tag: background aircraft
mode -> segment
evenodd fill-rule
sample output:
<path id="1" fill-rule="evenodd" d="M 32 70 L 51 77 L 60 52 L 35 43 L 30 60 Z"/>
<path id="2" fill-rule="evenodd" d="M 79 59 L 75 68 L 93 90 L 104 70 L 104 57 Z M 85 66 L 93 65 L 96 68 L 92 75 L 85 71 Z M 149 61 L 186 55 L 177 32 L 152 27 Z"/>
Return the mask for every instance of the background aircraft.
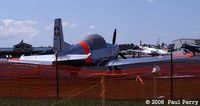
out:
<path id="1" fill-rule="evenodd" d="M 143 49 L 141 51 L 141 53 L 150 55 L 154 56 L 165 55 L 168 53 L 167 50 L 159 49 L 148 47 L 143 47 L 143 46 L 139 48 Z"/>
<path id="2" fill-rule="evenodd" d="M 199 52 L 200 52 L 200 46 L 198 45 L 192 44 L 188 44 L 187 41 L 183 43 L 180 39 L 180 43 L 183 45 L 180 47 L 188 50 L 192 52 L 193 54 L 194 55 Z"/>

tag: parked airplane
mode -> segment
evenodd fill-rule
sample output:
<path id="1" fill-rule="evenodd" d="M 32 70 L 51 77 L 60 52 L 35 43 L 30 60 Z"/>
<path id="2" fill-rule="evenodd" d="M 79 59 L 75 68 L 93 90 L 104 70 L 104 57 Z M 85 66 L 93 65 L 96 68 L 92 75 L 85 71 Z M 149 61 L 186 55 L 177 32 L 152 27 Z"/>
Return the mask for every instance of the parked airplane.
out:
<path id="1" fill-rule="evenodd" d="M 139 47 L 142 49 L 141 52 L 141 53 L 150 55 L 154 56 L 165 55 L 168 53 L 167 50 L 159 49 L 147 47 Z"/>
<path id="2" fill-rule="evenodd" d="M 181 48 L 183 48 L 187 49 L 193 53 L 194 55 L 199 52 L 200 52 L 200 46 L 198 45 L 192 44 L 188 44 L 187 41 L 183 43 L 182 42 L 180 39 L 180 43 L 182 44 Z"/>
<path id="3" fill-rule="evenodd" d="M 131 64 L 148 62 L 163 61 L 171 59 L 169 57 L 165 58 L 150 57 L 144 58 L 132 58 L 126 59 L 126 57 L 119 51 L 119 47 L 116 45 L 116 28 L 113 34 L 113 37 L 112 44 L 108 43 L 106 43 L 103 37 L 97 34 L 93 34 L 88 36 L 79 43 L 75 45 L 71 45 L 65 42 L 64 41 L 63 33 L 62 28 L 62 24 L 61 19 L 55 19 L 54 22 L 54 37 L 53 48 L 54 54 L 42 55 L 21 56 L 19 59 L 10 59 L 7 61 L 11 62 L 27 64 L 32 64 L 51 65 L 57 63 L 65 65 L 78 66 L 78 67 L 85 66 L 108 66 L 110 70 L 111 66 L 113 66 L 116 70 L 116 66 L 123 65 Z M 122 59 L 119 59 L 118 56 L 122 56 Z"/>
<path id="4" fill-rule="evenodd" d="M 62 28 L 62 24 L 61 19 L 55 19 L 54 24 L 54 35 L 53 50 L 55 54 L 43 55 L 20 56 L 19 60 L 10 60 L 8 61 L 21 63 L 36 64 L 47 64 L 45 65 L 51 64 L 55 64 L 55 61 L 58 61 L 59 63 L 60 64 L 76 66 L 92 65 L 99 66 L 105 65 L 111 60 L 116 60 L 119 54 L 123 59 L 127 59 L 126 58 L 121 52 L 120 54 L 119 48 L 116 44 L 115 46 L 116 38 L 116 28 L 114 31 L 112 44 L 108 43 L 106 43 L 103 37 L 97 34 L 93 34 L 88 36 L 79 43 L 75 45 L 71 45 L 65 42 L 64 41 L 63 33 Z"/>
<path id="5" fill-rule="evenodd" d="M 130 54 L 128 55 L 132 54 L 133 56 L 137 54 L 140 55 L 141 54 L 145 54 L 153 56 L 157 56 L 166 55 L 168 52 L 166 48 L 166 50 L 164 49 L 158 49 L 150 47 L 144 46 L 142 46 L 140 45 L 139 49 L 135 50 L 131 49 L 121 51 L 121 53 L 126 54 Z"/>

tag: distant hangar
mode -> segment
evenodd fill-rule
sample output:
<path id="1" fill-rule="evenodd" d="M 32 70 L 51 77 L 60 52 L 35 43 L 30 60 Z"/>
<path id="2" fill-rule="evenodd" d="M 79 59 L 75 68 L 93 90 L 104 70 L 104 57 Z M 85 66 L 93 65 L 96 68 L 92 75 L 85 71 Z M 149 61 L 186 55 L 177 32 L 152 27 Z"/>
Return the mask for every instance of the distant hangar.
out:
<path id="1" fill-rule="evenodd" d="M 17 44 L 12 47 L 2 48 L 0 48 L 0 58 L 4 58 L 8 56 L 11 57 L 20 57 L 22 55 L 39 54 L 45 54 L 52 53 L 53 51 L 52 47 L 31 47 L 33 46 L 27 43 L 24 43 L 23 40 L 21 42 Z"/>
<path id="2" fill-rule="evenodd" d="M 180 49 L 182 46 L 182 44 L 187 43 L 187 44 L 191 44 L 200 45 L 200 39 L 196 39 L 184 38 L 180 38 L 182 39 L 173 40 L 172 42 L 174 45 L 174 49 Z"/>

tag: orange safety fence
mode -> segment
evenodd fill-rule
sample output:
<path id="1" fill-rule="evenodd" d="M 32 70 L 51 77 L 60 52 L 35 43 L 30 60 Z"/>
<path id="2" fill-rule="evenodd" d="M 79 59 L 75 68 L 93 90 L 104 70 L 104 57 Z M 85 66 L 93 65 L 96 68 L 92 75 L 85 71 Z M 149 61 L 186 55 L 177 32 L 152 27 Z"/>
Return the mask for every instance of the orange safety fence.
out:
<path id="1" fill-rule="evenodd" d="M 105 99 L 150 99 L 154 98 L 155 94 L 154 89 L 154 84 L 153 77 L 151 73 L 153 66 L 154 65 L 150 65 L 145 67 L 134 67 L 130 69 L 110 72 L 106 70 L 94 70 L 83 68 L 81 69 L 76 67 L 64 66 L 59 65 L 59 98 L 69 98 L 96 99 L 100 99 L 104 93 Z M 54 65 L 50 66 L 36 65 L 32 65 L 6 64 L 0 64 L 0 97 L 17 97 L 38 99 L 39 98 L 56 98 L 56 68 Z M 176 63 L 174 66 L 174 85 L 173 90 L 174 98 L 179 99 L 179 98 L 192 99 L 200 99 L 200 69 L 199 64 L 184 64 Z M 157 97 L 170 98 L 170 64 L 159 64 L 161 69 L 160 75 L 156 77 Z M 104 77 L 104 85 L 102 88 L 102 77 Z"/>

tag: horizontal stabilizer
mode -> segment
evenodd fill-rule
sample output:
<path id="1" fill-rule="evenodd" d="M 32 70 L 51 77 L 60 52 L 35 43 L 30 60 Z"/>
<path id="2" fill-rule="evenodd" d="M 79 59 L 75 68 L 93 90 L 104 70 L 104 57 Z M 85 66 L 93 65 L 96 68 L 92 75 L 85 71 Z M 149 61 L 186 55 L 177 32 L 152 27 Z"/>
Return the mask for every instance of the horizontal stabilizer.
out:
<path id="1" fill-rule="evenodd" d="M 71 60 L 81 60 L 86 59 L 92 54 L 90 53 L 88 54 L 71 54 L 63 56 L 59 56 L 58 59 L 58 61 L 62 61 Z"/>
<path id="2" fill-rule="evenodd" d="M 55 54 L 51 54 L 53 55 L 41 55 L 25 56 L 21 56 L 18 60 L 14 59 L 14 60 L 12 59 L 7 60 L 10 62 L 18 63 L 31 64 L 36 64 L 49 65 L 53 64 L 54 60 L 55 62 L 56 60 Z M 59 56 L 58 59 L 58 61 L 64 61 L 77 60 L 81 60 L 86 59 L 90 56 L 90 52 L 89 54 L 71 54 L 63 56 Z"/>

